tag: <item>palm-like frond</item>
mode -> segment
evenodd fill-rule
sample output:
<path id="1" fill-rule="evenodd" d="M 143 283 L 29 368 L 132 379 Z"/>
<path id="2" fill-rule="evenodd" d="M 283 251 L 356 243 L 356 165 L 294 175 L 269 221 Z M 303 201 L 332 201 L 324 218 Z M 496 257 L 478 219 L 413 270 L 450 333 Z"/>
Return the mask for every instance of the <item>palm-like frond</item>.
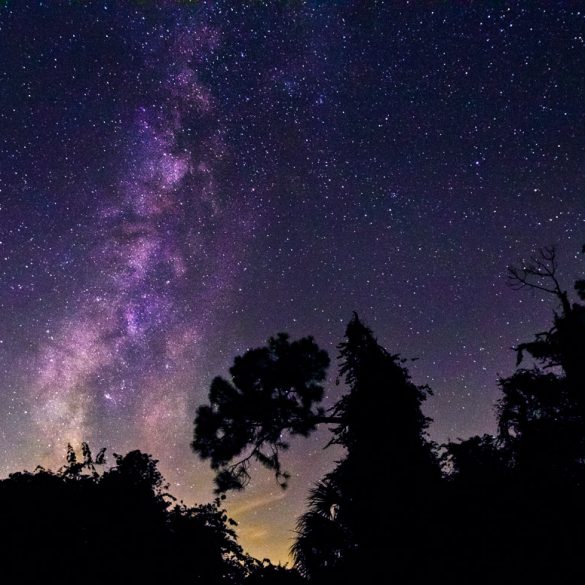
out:
<path id="1" fill-rule="evenodd" d="M 315 485 L 311 490 L 308 501 L 308 511 L 300 517 L 297 523 L 297 539 L 291 550 L 295 563 L 296 568 L 306 577 L 314 577 L 322 572 L 333 568 L 343 557 L 350 543 L 346 529 L 339 521 L 338 511 L 341 504 L 341 495 L 335 472 L 333 472 Z"/>

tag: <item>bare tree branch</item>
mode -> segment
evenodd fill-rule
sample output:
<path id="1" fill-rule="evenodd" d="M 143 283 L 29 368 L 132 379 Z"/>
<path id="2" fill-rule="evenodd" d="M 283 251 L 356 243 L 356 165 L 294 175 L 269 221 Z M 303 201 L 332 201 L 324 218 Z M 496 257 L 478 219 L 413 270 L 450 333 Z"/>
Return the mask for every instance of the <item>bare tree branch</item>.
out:
<path id="1" fill-rule="evenodd" d="M 522 267 L 514 266 L 508 266 L 508 282 L 510 287 L 515 290 L 520 290 L 526 288 L 538 290 L 554 295 L 558 298 L 565 314 L 569 313 L 571 309 L 568 297 L 567 292 L 563 290 L 557 277 L 558 263 L 555 246 L 540 248 L 538 254 L 531 257 L 529 262 L 525 263 Z"/>

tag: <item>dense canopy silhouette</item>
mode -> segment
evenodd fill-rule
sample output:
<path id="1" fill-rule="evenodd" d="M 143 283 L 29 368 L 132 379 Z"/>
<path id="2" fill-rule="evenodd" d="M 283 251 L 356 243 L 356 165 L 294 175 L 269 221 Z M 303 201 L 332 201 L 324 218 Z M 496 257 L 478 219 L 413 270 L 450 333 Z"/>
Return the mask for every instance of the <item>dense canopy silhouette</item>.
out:
<path id="1" fill-rule="evenodd" d="M 219 471 L 217 481 L 219 489 L 241 488 L 248 480 L 247 462 L 254 457 L 282 477 L 278 455 L 284 433 L 307 435 L 320 423 L 331 425 L 330 443 L 345 447 L 346 457 L 313 490 L 309 503 L 309 510 L 298 522 L 299 537 L 292 550 L 297 566 L 305 576 L 317 578 L 364 573 L 366 566 L 373 575 L 383 576 L 381 559 L 396 549 L 393 571 L 402 576 L 417 532 L 421 496 L 441 476 L 432 445 L 425 437 L 429 419 L 422 414 L 421 405 L 430 390 L 413 384 L 401 358 L 380 346 L 369 328 L 354 314 L 347 327 L 345 339 L 340 345 L 340 376 L 347 391 L 326 414 L 318 404 L 322 394 L 322 387 L 310 387 L 305 379 L 323 381 L 328 358 L 309 337 L 290 344 L 284 334 L 270 340 L 266 348 L 251 350 L 236 360 L 230 371 L 234 386 L 217 377 L 212 384 L 209 395 L 210 405 L 200 406 L 195 423 L 194 450 L 205 458 L 211 458 L 212 466 Z M 372 510 L 372 493 L 384 493 L 384 501 L 396 502 L 395 508 L 386 504 Z M 266 444 L 272 449 L 273 457 L 266 457 L 259 451 Z M 228 424 L 220 428 L 209 421 L 226 421 L 224 413 L 229 413 Z M 250 454 L 232 463 L 245 449 Z M 299 371 L 307 367 L 304 376 L 299 378 Z M 288 347 L 302 349 L 293 354 Z M 298 399 L 306 408 L 298 409 Z"/>
<path id="2" fill-rule="evenodd" d="M 285 333 L 268 340 L 267 347 L 249 350 L 242 357 L 236 357 L 230 370 L 231 382 L 218 376 L 213 380 L 209 394 L 209 404 L 200 406 L 197 411 L 193 448 L 203 459 L 210 459 L 212 467 L 217 471 L 216 482 L 219 491 L 244 488 L 249 479 L 248 469 L 251 461 L 255 460 L 272 470 L 281 484 L 285 485 L 289 475 L 281 469 L 279 453 L 289 447 L 283 433 L 307 436 L 326 418 L 319 404 L 323 396 L 323 383 L 329 363 L 328 354 L 319 348 L 311 337 L 291 342 Z"/>
<path id="3" fill-rule="evenodd" d="M 297 576 L 285 568 L 259 562 L 244 553 L 237 541 L 234 521 L 230 519 L 219 501 L 190 507 L 176 501 L 166 491 L 167 487 L 154 459 L 148 454 L 136 451 L 114 456 L 115 464 L 107 469 L 104 449 L 94 459 L 88 445 L 84 442 L 80 460 L 70 445 L 67 451 L 67 464 L 56 472 L 39 467 L 33 472 L 14 473 L 0 483 L 0 524 L 3 535 L 1 574 L 11 583 L 186 583 L 216 584 L 243 583 L 294 583 Z"/>
<path id="4" fill-rule="evenodd" d="M 80 454 L 69 444 L 64 466 L 54 472 L 43 468 L 15 473 L 0 482 L 0 525 L 3 531 L 2 574 L 11 582 L 141 583 L 272 584 L 383 582 L 402 583 L 575 582 L 583 577 L 582 551 L 585 546 L 585 308 L 585 279 L 575 282 L 576 299 L 560 285 L 555 249 L 547 248 L 521 267 L 509 269 L 513 288 L 539 290 L 556 302 L 550 329 L 517 346 L 517 370 L 500 380 L 501 397 L 496 404 L 497 432 L 437 446 L 426 434 L 430 420 L 421 409 L 431 389 L 412 382 L 405 359 L 381 346 L 372 331 L 354 314 L 348 323 L 343 341 L 339 344 L 338 399 L 329 410 L 322 406 L 329 356 L 310 336 L 295 341 L 282 333 L 268 340 L 268 344 L 235 358 L 228 380 L 217 376 L 211 384 L 208 402 L 197 409 L 192 449 L 216 470 L 216 501 L 190 507 L 172 497 L 154 458 L 138 450 L 114 457 L 109 467 L 104 448 L 94 456 L 88 444 L 82 442 Z M 299 518 L 292 552 L 295 570 L 251 558 L 238 543 L 235 523 L 223 508 L 227 492 L 245 489 L 251 478 L 253 461 L 270 469 L 283 489 L 289 478 L 280 458 L 292 438 L 310 436 L 322 424 L 331 433 L 325 446 L 338 445 L 343 453 L 333 468 L 309 490 L 307 509 Z"/>
<path id="5" fill-rule="evenodd" d="M 544 248 L 531 260 L 508 270 L 512 288 L 539 290 L 558 302 L 551 328 L 515 348 L 518 356 L 517 371 L 500 381 L 502 396 L 496 405 L 497 433 L 436 446 L 425 435 L 429 421 L 420 408 L 430 389 L 413 384 L 403 359 L 380 346 L 369 328 L 354 314 L 347 327 L 345 339 L 340 345 L 339 379 L 346 391 L 327 413 L 319 405 L 328 360 L 310 338 L 294 342 L 307 353 L 292 354 L 286 335 L 270 340 L 267 348 L 252 350 L 234 362 L 232 383 L 216 378 L 209 393 L 210 404 L 199 408 L 192 447 L 218 471 L 218 490 L 242 489 L 250 479 L 249 462 L 254 458 L 284 477 L 278 453 L 285 448 L 284 433 L 308 435 L 321 423 L 330 425 L 330 442 L 344 447 L 344 458 L 309 491 L 308 510 L 300 517 L 292 552 L 297 569 L 313 583 L 350 582 L 365 577 L 375 582 L 385 579 L 400 583 L 422 583 L 434 579 L 448 579 L 454 582 L 485 582 L 506 579 L 528 582 L 574 578 L 582 573 L 580 552 L 585 541 L 581 527 L 585 522 L 582 493 L 585 467 L 585 305 L 571 301 L 570 294 L 561 287 L 555 248 Z M 246 395 L 261 397 L 261 408 L 245 409 Z M 301 384 L 286 376 L 308 366 Z M 584 279 L 574 284 L 578 299 L 585 300 Z M 272 356 L 268 363 L 276 371 L 266 376 L 266 363 L 257 356 Z M 293 361 L 280 362 L 278 342 Z M 308 380 L 318 382 L 318 387 L 308 392 Z M 229 413 L 227 426 L 221 413 Z M 533 365 L 522 366 L 529 357 Z"/>
<path id="6" fill-rule="evenodd" d="M 500 381 L 502 396 L 497 405 L 498 428 L 495 436 L 475 437 L 445 446 L 445 454 L 451 473 L 447 478 L 452 512 L 448 518 L 450 538 L 459 538 L 457 553 L 464 560 L 458 573 L 459 577 L 479 568 L 485 580 L 505 578 L 522 582 L 572 582 L 583 577 L 582 550 L 585 543 L 585 509 L 583 496 L 585 467 L 585 305 L 571 301 L 570 293 L 560 286 L 555 248 L 545 248 L 520 268 L 512 267 L 509 271 L 512 287 L 520 289 L 532 289 L 548 295 L 556 302 L 552 327 L 517 347 L 517 371 Z M 574 284 L 578 299 L 585 300 L 581 279 Z M 460 537 L 464 534 L 475 536 L 470 541 Z M 533 363 L 528 367 L 522 366 L 528 358 Z"/>

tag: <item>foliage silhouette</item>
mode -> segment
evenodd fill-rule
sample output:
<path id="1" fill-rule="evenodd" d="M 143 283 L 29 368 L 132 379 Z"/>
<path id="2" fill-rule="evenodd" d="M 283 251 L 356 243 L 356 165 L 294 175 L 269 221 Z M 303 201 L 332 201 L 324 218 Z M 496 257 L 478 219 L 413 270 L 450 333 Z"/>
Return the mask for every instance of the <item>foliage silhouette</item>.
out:
<path id="1" fill-rule="evenodd" d="M 585 443 L 585 306 L 577 302 L 570 303 L 568 292 L 562 289 L 557 276 L 558 267 L 555 248 L 546 248 L 521 271 L 511 268 L 512 282 L 519 282 L 521 286 L 545 291 L 557 300 L 558 308 L 553 315 L 553 325 L 550 330 L 537 334 L 533 341 L 520 344 L 517 348 L 519 367 L 526 353 L 534 360 L 532 369 L 520 368 L 510 377 L 499 380 L 503 395 L 498 404 L 498 438 L 509 455 L 511 464 L 524 474 L 532 474 L 540 480 L 564 478 L 582 484 L 584 479 Z M 580 280 L 574 285 L 580 298 Z"/>
<path id="2" fill-rule="evenodd" d="M 329 424 L 332 435 L 329 443 L 344 446 L 345 456 L 310 492 L 307 511 L 299 518 L 297 539 L 292 550 L 298 570 L 314 583 L 366 581 L 370 582 L 425 583 L 432 580 L 458 583 L 519 582 L 573 582 L 584 577 L 581 553 L 585 546 L 585 382 L 585 305 L 573 301 L 560 284 L 556 249 L 546 248 L 519 268 L 508 269 L 512 288 L 539 290 L 557 302 L 552 328 L 515 347 L 518 359 L 516 372 L 500 381 L 502 396 L 496 406 L 498 432 L 441 446 L 442 474 L 436 447 L 426 437 L 427 420 L 420 407 L 430 389 L 412 384 L 403 360 L 381 348 L 370 330 L 354 314 L 340 348 L 340 377 L 348 391 L 328 413 L 319 408 L 320 393 L 315 393 L 309 411 L 293 413 L 275 399 L 274 387 L 254 372 L 258 364 L 246 353 L 246 376 L 256 381 L 253 391 L 267 397 L 262 410 L 239 415 L 244 393 L 235 379 L 227 391 L 210 393 L 210 405 L 202 407 L 196 421 L 194 450 L 211 461 L 216 471 L 234 473 L 237 481 L 218 481 L 220 491 L 244 487 L 249 479 L 248 462 L 254 458 L 281 474 L 280 462 L 266 462 L 254 452 L 259 447 L 279 450 L 282 433 L 309 434 L 319 423 Z M 264 429 L 241 432 L 236 442 L 226 439 L 228 428 L 205 427 L 208 412 L 230 412 L 230 425 Z M 585 279 L 575 282 L 576 298 L 585 302 Z M 325 371 L 323 367 L 315 378 L 321 385 Z M 300 423 L 304 433 L 293 433 Z M 522 365 L 528 356 L 531 366 Z"/>
<path id="3" fill-rule="evenodd" d="M 93 458 L 89 446 L 83 443 L 81 463 L 72 447 L 68 445 L 66 466 L 55 472 L 38 467 L 34 472 L 15 473 L 0 482 L 0 525 L 5 536 L 0 554 L 3 578 L 8 582 L 63 583 L 185 583 L 220 584 L 252 582 L 287 583 L 295 576 L 284 568 L 273 580 L 253 581 L 270 570 L 244 553 L 236 540 L 235 523 L 229 519 L 219 500 L 209 504 L 190 507 L 177 503 L 166 492 L 167 487 L 153 457 L 139 451 L 132 451 L 125 455 L 114 455 L 115 465 L 105 470 L 105 450 Z"/>
<path id="4" fill-rule="evenodd" d="M 0 551 L 1 573 L 7 582 L 112 583 L 174 583 L 298 585 L 302 583 L 410 583 L 577 582 L 584 579 L 585 513 L 585 278 L 575 282 L 576 300 L 560 284 L 556 251 L 547 247 L 529 261 L 509 270 L 511 287 L 547 293 L 556 303 L 551 328 L 515 348 L 518 360 L 515 373 L 499 380 L 501 396 L 496 405 L 497 432 L 437 446 L 427 438 L 428 420 L 421 408 L 431 389 L 413 384 L 403 358 L 384 349 L 355 313 L 339 346 L 339 378 L 345 393 L 328 412 L 321 405 L 329 358 L 310 336 L 293 342 L 284 333 L 270 339 L 266 347 L 251 350 L 235 360 L 228 380 L 216 377 L 210 388 L 209 403 L 198 408 L 192 448 L 216 470 L 216 487 L 221 496 L 212 503 L 190 507 L 171 497 L 154 458 L 139 451 L 113 456 L 113 466 L 107 467 L 105 448 L 94 456 L 88 444 L 83 442 L 79 454 L 68 444 L 65 465 L 55 472 L 39 467 L 33 472 L 15 473 L 0 482 L 0 523 L 5 535 Z M 252 558 L 238 544 L 234 524 L 221 504 L 227 490 L 244 488 L 250 479 L 250 464 L 255 461 L 271 470 L 284 488 L 288 477 L 279 460 L 291 436 L 309 436 L 321 424 L 327 425 L 331 434 L 328 444 L 343 447 L 343 458 L 310 490 L 307 510 L 298 520 L 296 541 L 292 548 L 296 571 Z"/>
<path id="5" fill-rule="evenodd" d="M 482 579 L 486 582 L 504 577 L 509 581 L 528 582 L 574 582 L 583 578 L 582 551 L 585 544 L 585 501 L 583 497 L 585 484 L 585 306 L 578 302 L 571 302 L 570 295 L 560 285 L 555 248 L 546 248 L 521 267 L 509 269 L 512 287 L 533 289 L 550 295 L 557 303 L 551 329 L 536 335 L 534 340 L 519 345 L 516 349 L 518 357 L 516 373 L 499 381 L 503 396 L 497 403 L 498 431 L 496 436 L 475 437 L 445 446 L 445 458 L 451 470 L 448 480 L 447 498 L 451 511 L 447 538 L 457 543 L 460 559 L 473 559 L 461 562 L 458 571 L 452 571 L 448 578 L 468 576 L 480 568 Z M 579 299 L 584 300 L 582 280 L 574 285 Z M 521 367 L 527 355 L 533 360 L 532 368 Z M 473 535 L 474 539 L 466 540 L 462 535 Z"/>
<path id="6" fill-rule="evenodd" d="M 401 358 L 396 354 L 391 354 L 378 344 L 370 329 L 355 314 L 347 326 L 345 340 L 340 345 L 340 375 L 349 391 L 333 407 L 332 413 L 341 420 L 333 430 L 331 442 L 345 446 L 346 456 L 312 491 L 309 498 L 309 511 L 299 519 L 297 540 L 292 550 L 297 566 L 304 575 L 315 580 L 323 580 L 335 575 L 337 579 L 404 579 L 409 577 L 414 554 L 418 555 L 425 544 L 417 541 L 427 513 L 424 494 L 440 481 L 440 473 L 433 445 L 427 440 L 426 429 L 430 420 L 421 412 L 421 405 L 431 389 L 413 384 Z M 384 495 L 384 502 L 378 501 L 374 494 Z"/>
<path id="7" fill-rule="evenodd" d="M 309 338 L 294 343 L 304 351 L 290 352 L 288 338 L 282 335 L 270 340 L 267 348 L 252 350 L 236 360 L 231 370 L 233 384 L 216 378 L 210 390 L 210 404 L 200 407 L 195 423 L 194 450 L 205 458 L 209 457 L 218 473 L 217 484 L 220 491 L 243 487 L 249 479 L 247 467 L 241 472 L 242 461 L 245 465 L 254 457 L 280 475 L 280 463 L 258 455 L 258 450 L 268 445 L 276 457 L 283 433 L 307 435 L 321 423 L 333 425 L 330 443 L 344 446 L 347 456 L 314 489 L 309 500 L 309 511 L 299 519 L 297 541 L 292 550 L 298 569 L 312 579 L 358 576 L 368 567 L 372 576 L 382 576 L 382 560 L 395 549 L 393 573 L 402 577 L 410 560 L 408 553 L 425 510 L 420 505 L 422 493 L 441 478 L 432 444 L 425 438 L 429 420 L 422 414 L 421 404 L 431 390 L 413 384 L 401 358 L 388 352 L 378 344 L 371 331 L 354 315 L 347 327 L 345 341 L 340 344 L 340 376 L 349 390 L 327 414 L 317 405 L 323 393 L 321 386 L 312 390 L 301 411 L 295 401 L 282 401 L 282 395 L 305 396 L 306 380 L 322 382 L 328 358 Z M 372 508 L 372 492 L 382 491 L 399 504 L 394 508 Z M 308 366 L 301 383 L 291 383 Z M 249 454 L 233 463 L 242 452 Z M 231 475 L 228 481 L 223 475 L 226 471 Z"/>
<path id="8" fill-rule="evenodd" d="M 279 453 L 289 447 L 284 434 L 308 436 L 325 417 L 323 409 L 318 406 L 323 396 L 323 382 L 329 362 L 328 354 L 319 348 L 311 337 L 291 342 L 285 333 L 269 339 L 267 347 L 247 351 L 243 356 L 236 358 L 230 371 L 231 381 L 218 377 L 213 380 L 209 394 L 209 404 L 198 407 L 195 423 L 195 435 L 191 447 L 204 459 L 210 459 L 212 467 L 216 472 L 217 491 L 221 493 L 231 489 L 242 489 L 249 481 L 249 464 L 255 460 L 274 472 L 279 483 L 285 488 L 289 475 L 281 468 Z"/>

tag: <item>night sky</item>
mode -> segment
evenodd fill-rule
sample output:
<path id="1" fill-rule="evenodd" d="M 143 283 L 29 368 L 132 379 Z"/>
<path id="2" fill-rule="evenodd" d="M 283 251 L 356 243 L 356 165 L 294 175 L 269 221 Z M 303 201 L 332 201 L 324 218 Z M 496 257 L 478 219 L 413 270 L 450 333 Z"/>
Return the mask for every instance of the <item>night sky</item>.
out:
<path id="1" fill-rule="evenodd" d="M 585 240 L 585 8 L 578 2 L 430 2 L 322 1 L 173 2 L 3 0 L 0 13 L 0 475 L 40 464 L 59 467 L 68 442 L 123 452 L 137 447 L 156 456 L 173 492 L 190 504 L 210 500 L 212 473 L 189 449 L 195 408 L 205 400 L 212 376 L 226 374 L 234 356 L 284 330 L 295 337 L 310 334 L 333 356 L 354 309 L 389 350 L 420 359 L 410 366 L 416 383 L 429 383 L 436 394 L 426 404 L 433 439 L 442 441 L 494 429 L 493 405 L 498 396 L 497 378 L 514 370 L 513 345 L 548 327 L 553 303 L 545 296 L 514 292 L 506 286 L 506 266 L 543 245 L 556 244 L 567 287 L 582 268 L 581 248 Z M 238 519 L 242 544 L 255 555 L 284 561 L 310 484 L 331 468 L 338 453 L 322 449 L 328 435 L 322 432 L 308 440 L 299 439 L 284 461 L 293 474 L 290 489 L 283 493 L 267 473 L 258 473 L 246 493 L 228 499 L 228 509 Z M 341 394 L 331 369 L 326 404 Z"/>

